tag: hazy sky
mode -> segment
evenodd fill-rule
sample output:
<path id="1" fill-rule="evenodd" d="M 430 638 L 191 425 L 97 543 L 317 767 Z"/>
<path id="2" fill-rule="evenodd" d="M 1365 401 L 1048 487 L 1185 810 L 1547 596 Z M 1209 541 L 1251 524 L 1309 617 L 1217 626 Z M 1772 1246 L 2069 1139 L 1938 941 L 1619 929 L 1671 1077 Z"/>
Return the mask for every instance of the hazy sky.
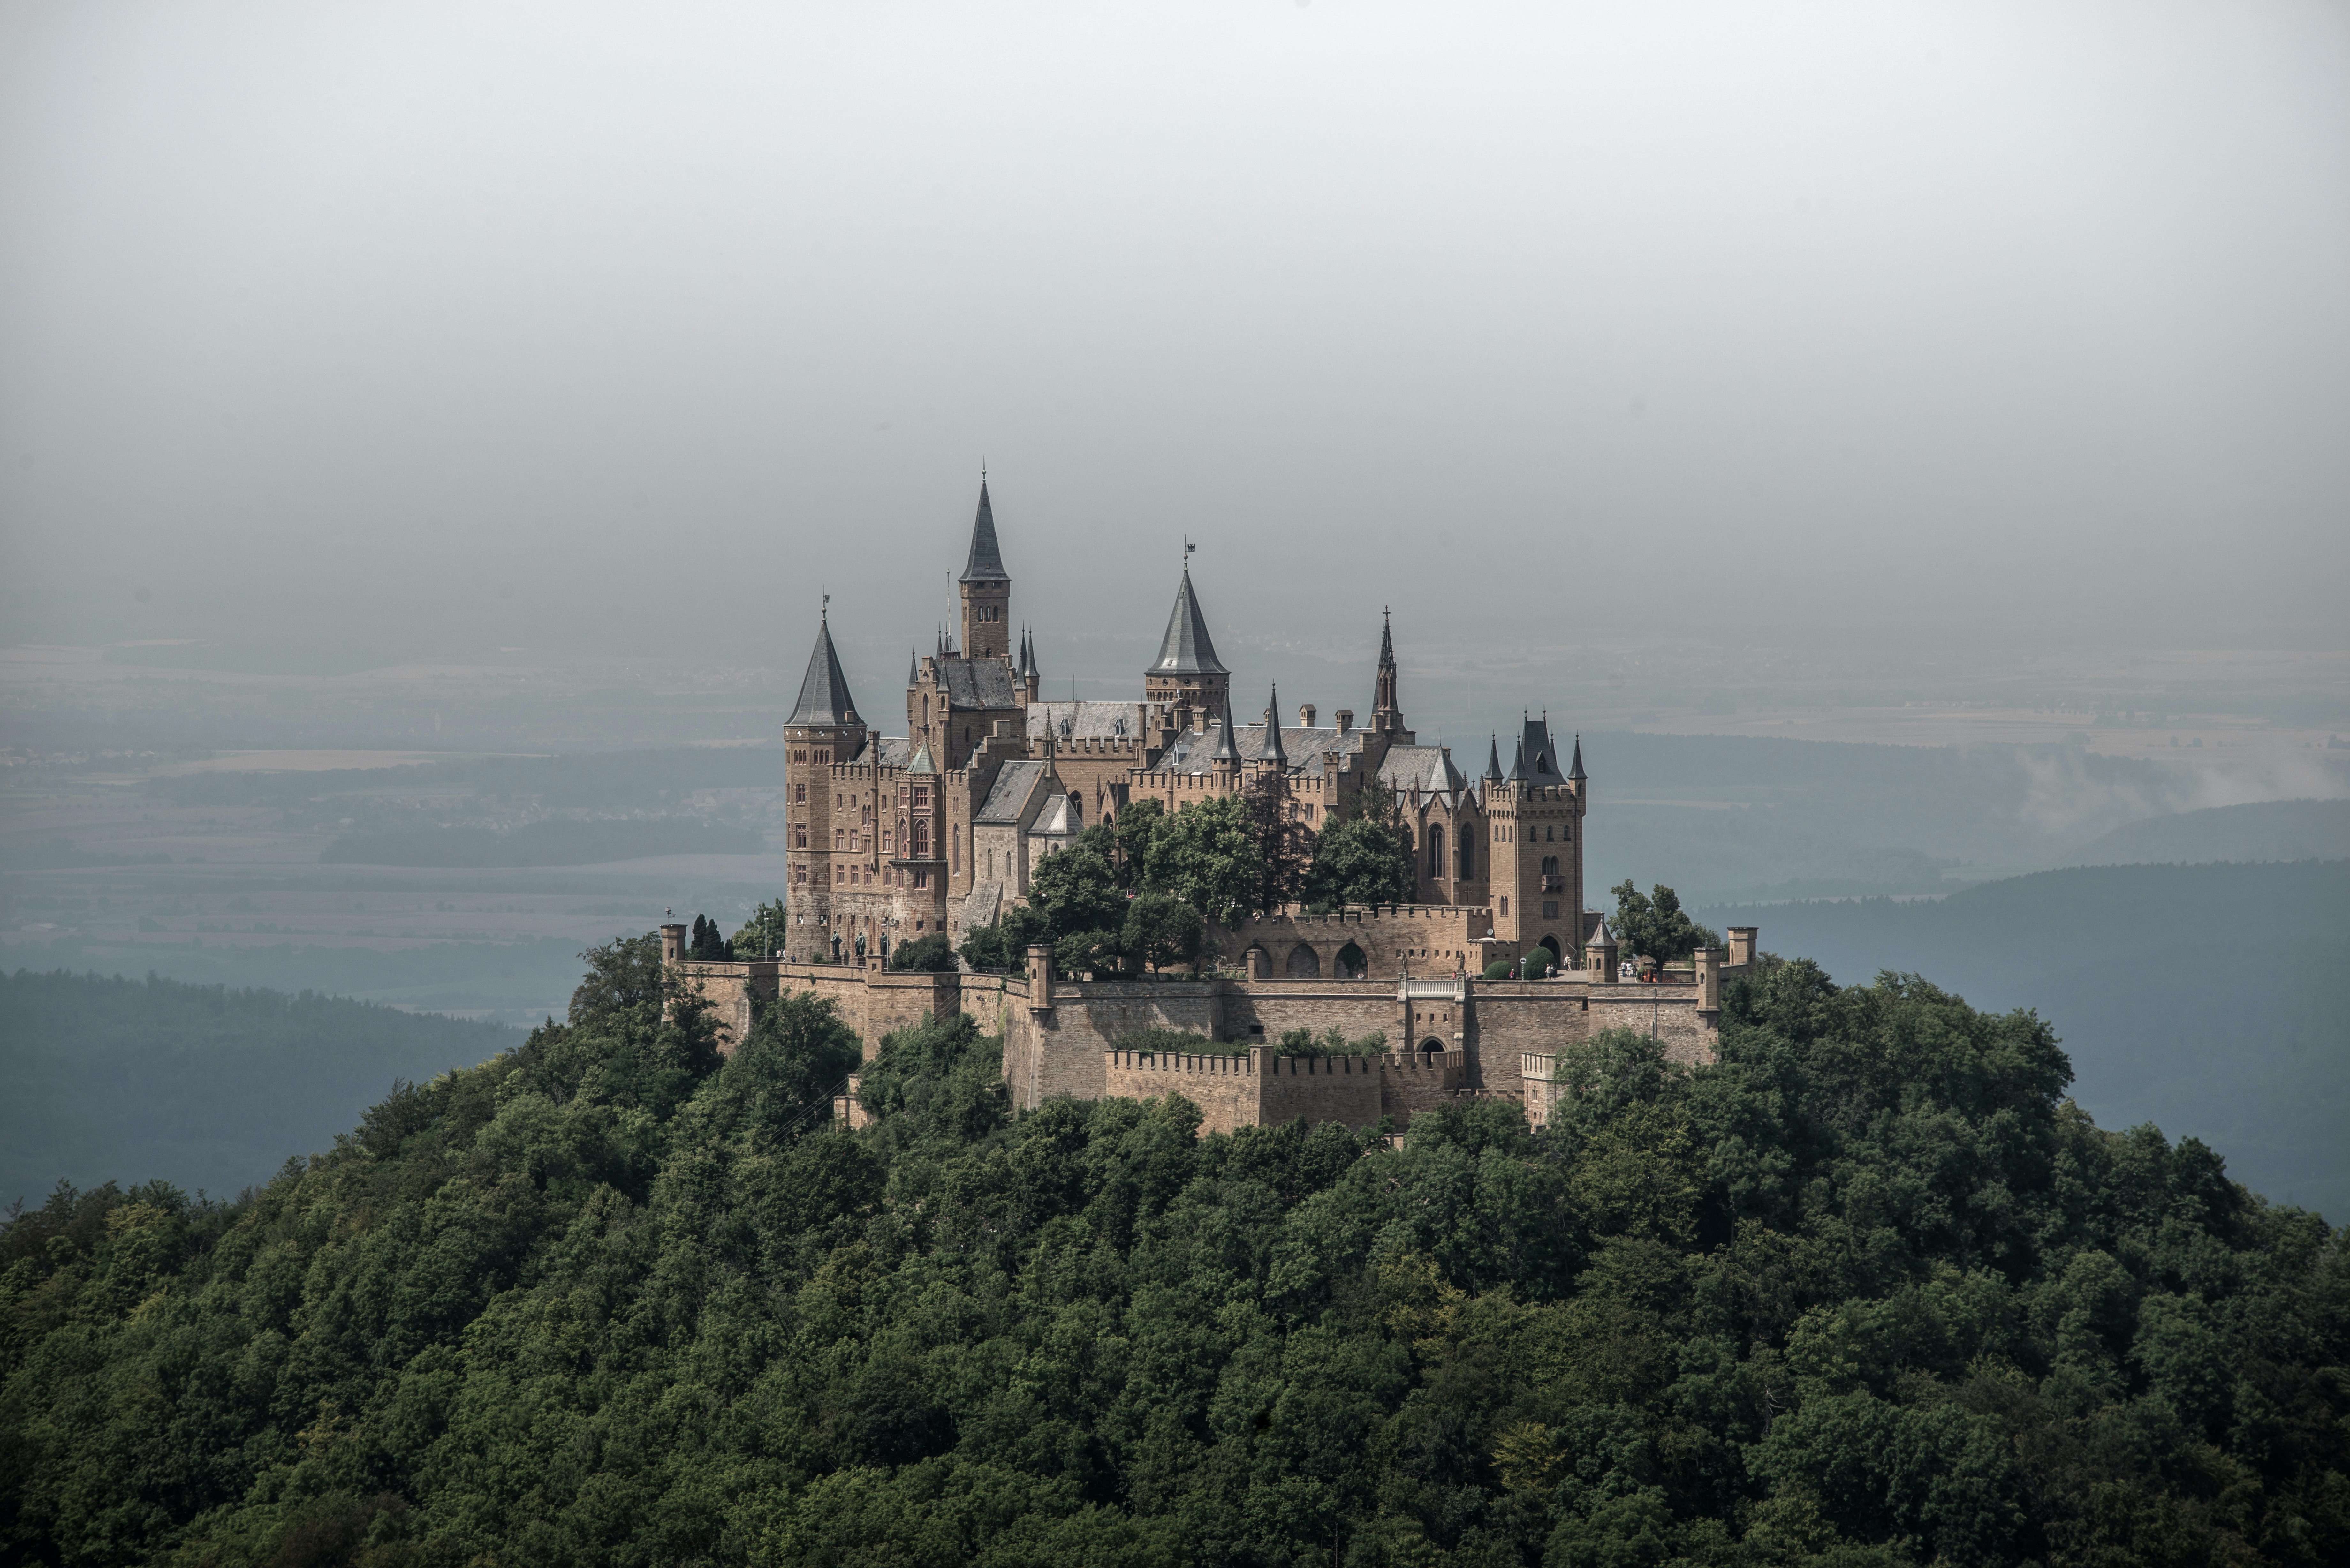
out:
<path id="1" fill-rule="evenodd" d="M 1648 632 L 1786 643 L 2109 638 L 2168 644 L 2343 645 L 2350 571 L 2350 7 L 2341 4 L 1367 5 L 1329 0 L 1087 6 L 7 4 L 0 23 L 0 639 L 81 640 L 182 636 L 449 649 L 525 643 L 796 664 L 824 584 L 844 631 L 896 648 L 945 617 L 985 454 L 1021 618 L 1051 636 L 1157 638 L 1187 530 L 1220 636 L 1370 630 L 1382 601 L 1428 633 L 1534 644 Z"/>

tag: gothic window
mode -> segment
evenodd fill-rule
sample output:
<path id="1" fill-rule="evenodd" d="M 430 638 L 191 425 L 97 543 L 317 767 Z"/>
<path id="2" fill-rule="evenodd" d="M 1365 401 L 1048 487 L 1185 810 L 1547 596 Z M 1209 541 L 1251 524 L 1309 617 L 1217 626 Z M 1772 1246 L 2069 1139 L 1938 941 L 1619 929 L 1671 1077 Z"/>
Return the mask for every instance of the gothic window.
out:
<path id="1" fill-rule="evenodd" d="M 834 850 L 838 851 L 846 847 L 846 829 L 835 828 L 834 833 Z"/>
<path id="2" fill-rule="evenodd" d="M 805 783 L 799 783 L 795 785 L 795 794 L 794 798 L 795 804 L 805 804 L 806 799 L 806 788 Z"/>
<path id="3" fill-rule="evenodd" d="M 1503 896 L 1499 900 L 1501 915 L 1506 918 L 1509 913 L 1509 897 Z"/>
<path id="4" fill-rule="evenodd" d="M 1546 877 L 1556 876 L 1559 872 L 1559 864 L 1558 857 L 1555 856 L 1544 857 L 1541 867 L 1542 874 Z"/>
<path id="5" fill-rule="evenodd" d="M 912 825 L 913 858 L 929 858 L 929 824 L 926 819 L 915 818 Z"/>
<path id="6" fill-rule="evenodd" d="M 917 784 L 912 787 L 912 805 L 917 810 L 927 809 L 931 803 L 930 797 L 931 790 L 929 784 Z"/>
<path id="7" fill-rule="evenodd" d="M 1440 826 L 1431 826 L 1428 831 L 1428 874 L 1432 880 L 1442 877 L 1444 866 L 1444 831 Z"/>
<path id="8" fill-rule="evenodd" d="M 1461 842 L 1459 853 L 1460 867 L 1458 875 L 1462 878 L 1471 878 L 1475 875 L 1474 865 L 1473 839 L 1464 837 Z"/>
<path id="9" fill-rule="evenodd" d="M 794 847 L 805 849 L 807 846 L 807 830 L 805 824 L 794 826 Z"/>

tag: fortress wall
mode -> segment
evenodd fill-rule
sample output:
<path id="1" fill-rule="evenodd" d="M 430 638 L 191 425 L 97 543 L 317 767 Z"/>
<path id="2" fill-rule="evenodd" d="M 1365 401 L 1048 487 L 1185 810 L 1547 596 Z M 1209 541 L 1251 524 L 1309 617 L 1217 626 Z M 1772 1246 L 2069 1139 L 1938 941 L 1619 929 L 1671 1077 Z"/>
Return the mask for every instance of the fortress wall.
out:
<path id="1" fill-rule="evenodd" d="M 862 1030 L 866 1058 L 871 1060 L 886 1035 L 935 1019 L 950 1018 L 960 1009 L 960 977 L 953 972 L 939 973 L 918 971 L 869 971 L 865 975 L 866 1012 Z"/>
<path id="2" fill-rule="evenodd" d="M 688 992 L 697 992 L 712 1004 L 721 1035 L 720 1051 L 728 1054 L 750 1030 L 753 995 L 773 995 L 772 977 L 764 991 L 758 989 L 753 974 L 754 970 L 772 970 L 774 965 L 742 962 L 690 961 L 672 965 Z"/>
<path id="3" fill-rule="evenodd" d="M 1439 1054 L 1400 1053 L 1380 1057 L 1381 1111 L 1393 1117 L 1399 1130 L 1406 1127 L 1413 1115 L 1432 1110 L 1446 1100 L 1458 1096 L 1471 1086 L 1473 1072 L 1465 1051 L 1451 1051 Z"/>
<path id="4" fill-rule="evenodd" d="M 1586 1038 L 1590 1026 L 1585 1001 L 1591 989 L 1578 982 L 1557 981 L 1477 982 L 1471 989 L 1471 1037 L 1490 1086 L 1507 1087 L 1516 1076 L 1514 1063 L 1519 1053 L 1535 1051 L 1551 1052 Z"/>
<path id="5" fill-rule="evenodd" d="M 1238 963 L 1251 944 L 1266 950 L 1273 976 L 1285 976 L 1289 954 L 1301 943 L 1315 950 L 1322 977 L 1333 977 L 1336 956 L 1350 941 L 1363 952 L 1371 976 L 1392 980 L 1407 964 L 1414 974 L 1432 977 L 1463 968 L 1473 973 L 1482 967 L 1482 950 L 1474 940 L 1492 925 L 1489 910 L 1472 906 L 1407 905 L 1350 908 L 1326 915 L 1309 915 L 1295 905 L 1280 913 L 1243 921 L 1231 929 L 1211 925 L 1208 934 L 1227 960 Z"/>
<path id="6" fill-rule="evenodd" d="M 1056 977 L 1053 982 L 1052 1007 L 1038 1012 L 1024 1004 L 1013 1009 L 1021 1039 L 1017 1050 L 1008 1036 L 1005 1054 L 1015 1104 L 1026 1107 L 1060 1094 L 1088 1100 L 1104 1096 L 1103 1057 L 1118 1036 L 1144 1028 L 1173 1029 L 1215 1040 L 1222 1038 L 1222 988 L 1215 981 L 1157 983 L 1073 982 Z"/>
<path id="7" fill-rule="evenodd" d="M 1696 1009 L 1697 992 L 1693 987 L 1636 983 L 1590 986 L 1589 1033 L 1619 1027 L 1642 1034 L 1653 1034 L 1663 1043 L 1669 1059 L 1685 1065 L 1709 1064 L 1717 1060 L 1718 1030 L 1706 1024 Z"/>
<path id="8" fill-rule="evenodd" d="M 1177 1093 L 1201 1108 L 1201 1131 L 1229 1133 L 1240 1126 L 1259 1125 L 1263 1120 L 1263 1079 L 1256 1058 L 1268 1054 L 1260 1049 L 1246 1055 L 1232 1055 L 1108 1051 L 1098 1054 L 1103 1083 L 1100 1095 L 1151 1100 Z"/>
<path id="9" fill-rule="evenodd" d="M 1335 1120 L 1357 1129 L 1375 1125 L 1383 1113 L 1383 1076 L 1380 1058 L 1365 1056 L 1281 1057 L 1259 1046 L 1251 1055 L 1262 1059 L 1263 1078 L 1258 1115 L 1261 1125 L 1279 1125 L 1303 1116 L 1311 1126 Z"/>
<path id="10" fill-rule="evenodd" d="M 1236 1043 L 1274 1044 L 1290 1030 L 1304 1028 L 1319 1034 L 1336 1027 L 1351 1041 L 1373 1033 L 1384 1033 L 1391 1046 L 1400 1048 L 1407 1043 L 1399 1038 L 1401 1012 L 1393 981 L 1224 981 L 1226 1037 Z"/>

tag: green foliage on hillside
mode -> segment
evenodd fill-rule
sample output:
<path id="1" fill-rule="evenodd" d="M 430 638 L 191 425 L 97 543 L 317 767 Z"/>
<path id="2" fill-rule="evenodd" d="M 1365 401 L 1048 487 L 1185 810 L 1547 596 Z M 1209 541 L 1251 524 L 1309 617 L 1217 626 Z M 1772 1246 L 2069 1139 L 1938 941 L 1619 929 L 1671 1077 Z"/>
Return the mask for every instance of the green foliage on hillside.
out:
<path id="1" fill-rule="evenodd" d="M 875 1126 L 851 1135 L 806 1117 L 856 1044 L 815 1003 L 764 1011 L 744 1049 L 721 1064 L 706 1017 L 686 1001 L 663 1023 L 657 971 L 638 947 L 602 952 L 569 1017 L 495 1062 L 393 1096 L 337 1147 L 235 1209 L 193 1207 L 167 1189 L 64 1199 L 0 1234 L 0 1521 L 13 1562 L 170 1563 L 1544 1564 L 2321 1563 L 2350 1554 L 2350 1260 L 2321 1220 L 2251 1200 L 2201 1145 L 2099 1131 L 2062 1098 L 2070 1070 L 2043 1023 L 1981 1014 L 1915 978 L 1839 991 L 1803 963 L 1728 987 L 1722 1066 L 1685 1075 L 1636 1035 L 1604 1035 L 1561 1064 L 1576 1093 L 1540 1135 L 1509 1104 L 1471 1103 L 1417 1120 L 1402 1149 L 1301 1124 L 1201 1139 L 1186 1103 L 1059 1102 L 1012 1117 L 992 1042 L 960 1016 L 896 1036 L 864 1077 Z"/>
<path id="2" fill-rule="evenodd" d="M 1696 923 L 1682 907 L 1673 888 L 1658 884 L 1652 897 L 1639 893 L 1629 878 L 1609 889 L 1617 899 L 1617 910 L 1611 920 L 1620 950 L 1627 958 L 1638 954 L 1662 963 L 1689 960 L 1699 947 L 1721 948 L 1721 933 Z"/>

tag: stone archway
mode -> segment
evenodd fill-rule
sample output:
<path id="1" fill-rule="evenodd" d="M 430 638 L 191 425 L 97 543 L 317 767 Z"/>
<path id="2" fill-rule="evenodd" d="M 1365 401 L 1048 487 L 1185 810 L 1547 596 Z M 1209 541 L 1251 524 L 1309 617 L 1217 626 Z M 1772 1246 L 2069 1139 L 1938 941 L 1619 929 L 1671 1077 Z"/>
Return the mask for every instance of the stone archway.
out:
<path id="1" fill-rule="evenodd" d="M 1320 977 L 1321 968 L 1319 958 L 1313 948 L 1301 941 L 1288 955 L 1285 963 L 1285 974 L 1290 979 L 1316 979 Z"/>
<path id="2" fill-rule="evenodd" d="M 1421 1054 L 1428 1055 L 1440 1054 L 1445 1049 L 1444 1044 L 1438 1038 L 1431 1036 L 1423 1041 L 1419 1047 Z"/>
<path id="3" fill-rule="evenodd" d="M 1546 934 L 1540 939 L 1536 945 L 1545 949 L 1549 951 L 1554 967 L 1560 967 L 1562 963 L 1562 950 L 1558 939 L 1554 935 Z"/>
<path id="4" fill-rule="evenodd" d="M 1338 977 L 1351 979 L 1367 977 L 1368 961 L 1363 950 L 1356 942 L 1349 940 L 1336 955 L 1335 965 Z"/>

